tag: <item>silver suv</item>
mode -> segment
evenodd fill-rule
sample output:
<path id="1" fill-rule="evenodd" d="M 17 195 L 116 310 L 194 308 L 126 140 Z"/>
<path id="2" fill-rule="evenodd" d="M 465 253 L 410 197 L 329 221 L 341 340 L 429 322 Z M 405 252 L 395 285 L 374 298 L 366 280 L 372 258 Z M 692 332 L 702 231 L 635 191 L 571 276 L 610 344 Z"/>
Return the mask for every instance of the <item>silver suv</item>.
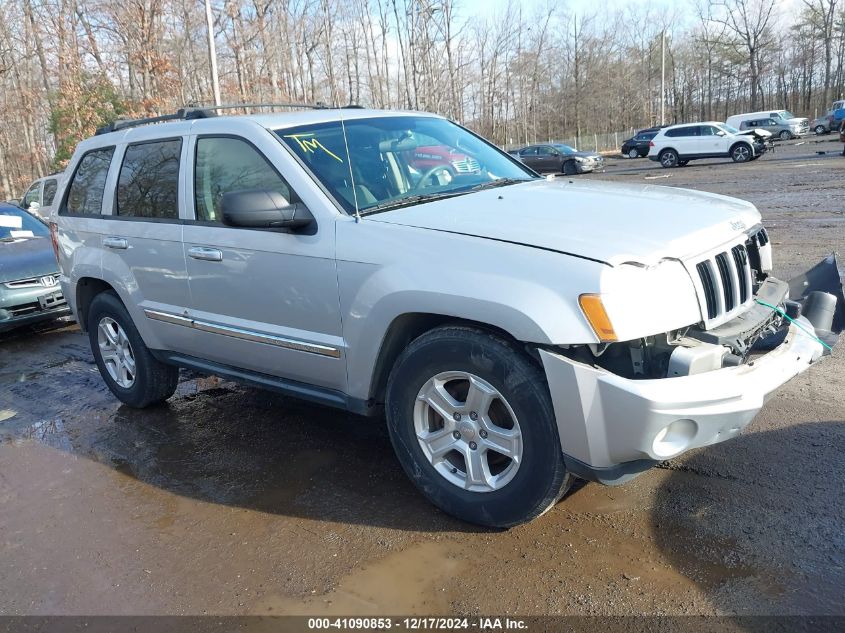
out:
<path id="1" fill-rule="evenodd" d="M 150 120 L 119 123 L 77 146 L 52 220 L 57 226 L 62 289 L 89 338 L 102 378 L 119 400 L 135 408 L 162 402 L 175 392 L 179 367 L 188 367 L 383 420 L 403 468 L 425 496 L 442 509 L 470 522 L 507 527 L 539 516 L 562 496 L 575 476 L 611 484 L 622 482 L 663 459 L 735 436 L 750 422 L 769 393 L 829 352 L 843 326 L 842 290 L 833 256 L 791 286 L 771 276 L 771 246 L 754 205 L 722 196 L 668 188 L 543 178 L 485 140 L 442 117 L 421 113 L 318 109 L 285 114 L 218 116 L 200 109 Z M 474 164 L 472 170 L 455 170 L 455 156 Z"/>

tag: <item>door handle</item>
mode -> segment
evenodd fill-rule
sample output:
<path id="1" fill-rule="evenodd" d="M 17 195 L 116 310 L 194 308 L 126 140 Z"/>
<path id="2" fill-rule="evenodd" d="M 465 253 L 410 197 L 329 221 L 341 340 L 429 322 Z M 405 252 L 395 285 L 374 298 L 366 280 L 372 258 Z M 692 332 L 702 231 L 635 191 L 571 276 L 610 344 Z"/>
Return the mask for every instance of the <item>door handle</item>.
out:
<path id="1" fill-rule="evenodd" d="M 194 259 L 206 261 L 223 261 L 223 255 L 221 250 L 204 247 L 191 247 L 188 251 L 189 256 Z"/>
<path id="2" fill-rule="evenodd" d="M 115 249 L 124 250 L 128 248 L 128 242 L 125 238 L 115 237 L 107 237 L 103 239 L 103 246 L 108 248 Z"/>

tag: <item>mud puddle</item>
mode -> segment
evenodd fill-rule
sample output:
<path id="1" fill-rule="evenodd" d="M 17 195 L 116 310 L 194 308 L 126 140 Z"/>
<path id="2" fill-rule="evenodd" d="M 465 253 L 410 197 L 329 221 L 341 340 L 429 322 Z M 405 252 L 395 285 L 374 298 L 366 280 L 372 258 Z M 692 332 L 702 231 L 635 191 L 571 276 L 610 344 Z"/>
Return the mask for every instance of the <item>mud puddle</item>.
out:
<path id="1" fill-rule="evenodd" d="M 341 579 L 336 587 L 324 595 L 307 597 L 300 600 L 277 596 L 267 596 L 255 605 L 253 614 L 342 615 L 389 615 L 446 613 L 450 611 L 451 597 L 445 586 L 452 578 L 460 573 L 465 563 L 455 555 L 454 546 L 443 542 L 425 542 L 402 551 L 393 553 L 380 560 L 363 565 L 360 569 Z"/>

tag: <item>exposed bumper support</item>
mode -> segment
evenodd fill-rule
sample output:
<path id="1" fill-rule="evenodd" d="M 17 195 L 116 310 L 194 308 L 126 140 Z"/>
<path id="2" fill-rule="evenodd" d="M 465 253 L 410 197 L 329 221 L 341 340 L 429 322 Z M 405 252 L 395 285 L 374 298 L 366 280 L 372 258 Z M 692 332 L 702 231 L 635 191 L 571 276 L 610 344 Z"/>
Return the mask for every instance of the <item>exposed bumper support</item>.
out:
<path id="1" fill-rule="evenodd" d="M 563 451 L 574 473 L 605 483 L 622 483 L 655 462 L 673 457 L 687 450 L 720 442 L 738 435 L 760 410 L 769 394 L 822 357 L 826 347 L 816 339 L 814 324 L 804 316 L 798 316 L 787 330 L 783 342 L 770 352 L 746 364 L 692 375 L 658 379 L 633 380 L 624 378 L 598 367 L 584 364 L 549 350 L 540 350 L 552 397 Z M 815 283 L 822 277 L 831 282 L 831 266 L 836 271 L 835 259 L 831 258 L 805 274 L 807 284 L 801 283 L 799 299 L 818 289 Z M 840 282 L 838 289 L 822 283 L 826 292 L 835 290 L 837 298 L 833 330 L 841 331 L 843 301 Z"/>

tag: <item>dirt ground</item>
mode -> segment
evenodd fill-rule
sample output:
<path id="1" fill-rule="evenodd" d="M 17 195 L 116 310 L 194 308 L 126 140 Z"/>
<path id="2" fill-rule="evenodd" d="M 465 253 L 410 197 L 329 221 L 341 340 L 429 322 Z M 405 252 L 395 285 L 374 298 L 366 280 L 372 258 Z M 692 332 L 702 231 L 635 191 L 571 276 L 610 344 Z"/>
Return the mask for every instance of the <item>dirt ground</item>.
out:
<path id="1" fill-rule="evenodd" d="M 120 406 L 101 381 L 84 336 L 74 325 L 21 331 L 0 337 L 0 614 L 719 614 L 845 614 L 845 354 L 841 345 L 833 355 L 777 392 L 740 438 L 674 459 L 619 488 L 580 484 L 550 512 L 532 523 L 509 531 L 482 530 L 442 515 L 418 495 L 395 461 L 383 424 L 233 384 L 184 373 L 177 395 L 164 406 L 141 412 Z M 589 178 L 689 187 L 738 196 L 757 203 L 771 232 L 777 272 L 788 278 L 845 244 L 845 163 L 839 142 L 810 140 L 785 145 L 755 163 L 737 166 L 725 161 L 704 161 L 668 171 L 646 160 L 611 159 L 606 172 Z"/>

